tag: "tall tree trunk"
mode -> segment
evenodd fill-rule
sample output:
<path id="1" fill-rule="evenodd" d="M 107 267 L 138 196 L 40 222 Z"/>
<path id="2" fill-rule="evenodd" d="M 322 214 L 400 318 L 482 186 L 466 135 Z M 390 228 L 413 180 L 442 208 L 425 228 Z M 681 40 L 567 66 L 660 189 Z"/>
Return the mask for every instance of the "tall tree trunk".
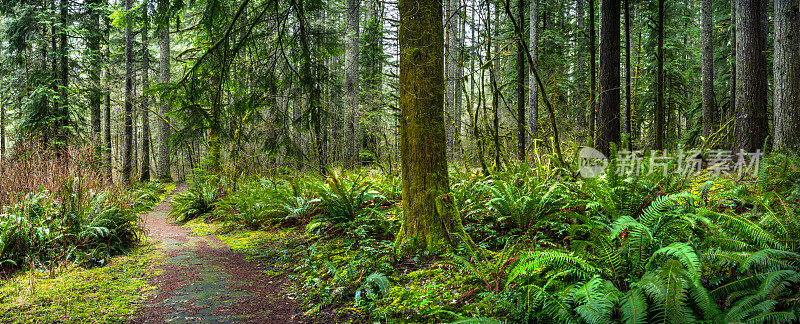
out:
<path id="1" fill-rule="evenodd" d="M 501 161 L 500 130 L 500 119 L 499 115 L 500 107 L 499 97 L 500 91 L 497 79 L 498 64 L 499 59 L 493 57 L 491 47 L 494 36 L 498 34 L 496 27 L 494 31 L 495 34 L 492 34 L 491 25 L 487 19 L 487 35 L 490 35 L 487 41 L 487 56 L 489 60 L 490 86 L 492 91 L 493 125 L 492 129 L 493 129 L 494 163 L 494 170 L 498 172 L 501 168 Z M 487 1 L 487 11 L 488 15 L 491 15 L 490 1 Z M 499 11 L 495 8 L 495 21 L 499 21 Z M 494 53 L 499 53 L 499 44 L 495 43 L 495 48 Z"/>
<path id="2" fill-rule="evenodd" d="M 535 77 L 533 73 L 534 69 L 538 69 L 539 51 L 539 37 L 538 33 L 539 17 L 539 0 L 531 0 L 529 7 L 530 20 L 529 24 L 530 34 L 529 45 L 528 45 L 533 64 L 528 67 L 529 74 L 528 75 L 529 92 L 528 99 L 528 126 L 531 136 L 531 142 L 538 138 L 539 130 L 538 87 L 536 85 Z M 521 26 L 524 23 L 520 22 Z"/>
<path id="3" fill-rule="evenodd" d="M 729 106 L 726 114 L 725 123 L 735 118 L 736 110 L 736 58 L 736 49 L 737 45 L 736 40 L 736 4 L 737 0 L 731 0 L 731 12 L 730 19 L 731 23 L 730 32 L 730 41 L 731 45 L 730 52 L 730 73 L 729 96 Z M 735 129 L 735 122 L 734 124 L 734 131 Z"/>
<path id="4" fill-rule="evenodd" d="M 518 39 L 516 64 L 517 70 L 517 76 L 516 80 L 517 84 L 517 131 L 518 135 L 517 156 L 520 161 L 526 161 L 526 133 L 527 133 L 525 116 L 526 118 L 525 89 L 525 52 L 524 39 Z M 524 0 L 517 0 L 517 18 L 520 25 L 524 26 L 525 24 Z M 520 33 L 519 37 L 521 38 L 522 34 Z"/>
<path id="5" fill-rule="evenodd" d="M 657 91 L 656 95 L 655 116 L 655 138 L 654 149 L 659 150 L 663 150 L 665 146 L 665 118 L 664 95 L 664 24 L 664 0 L 658 0 L 658 6 L 657 39 L 657 76 L 656 85 Z"/>
<path id="6" fill-rule="evenodd" d="M 359 34 L 360 12 L 360 0 L 346 0 L 347 10 L 347 38 L 345 50 L 345 109 L 348 117 L 346 121 L 347 127 L 347 132 L 346 136 L 349 144 L 349 164 L 354 167 L 358 166 L 360 160 L 359 155 L 361 145 L 359 137 L 359 110 L 360 102 L 359 98 L 360 92 L 359 67 Z"/>
<path id="7" fill-rule="evenodd" d="M 458 38 L 459 20 L 460 16 L 458 13 L 460 0 L 446 0 L 447 11 L 444 18 L 447 37 L 447 47 L 445 60 L 446 66 L 446 85 L 445 100 L 446 108 L 445 123 L 448 159 L 452 159 L 456 157 L 458 153 L 458 136 L 460 136 L 458 130 L 461 119 L 459 108 L 460 103 L 456 100 L 460 93 L 460 82 L 458 74 Z"/>
<path id="8" fill-rule="evenodd" d="M 597 86 L 596 82 L 597 82 L 596 54 L 597 50 L 596 45 L 595 18 L 595 0 L 589 0 L 589 26 L 588 30 L 589 38 L 590 66 L 590 70 L 589 111 L 590 119 L 589 123 L 590 129 L 590 134 L 592 138 L 592 146 L 594 146 L 596 142 L 597 114 L 597 98 L 596 94 Z"/>
<path id="9" fill-rule="evenodd" d="M 158 154 L 157 171 L 159 180 L 165 183 L 172 182 L 170 162 L 170 146 L 169 139 L 171 132 L 168 115 L 170 108 L 167 102 L 162 102 L 160 106 L 159 131 Z M 160 47 L 159 57 L 160 79 L 160 83 L 169 83 L 171 78 L 170 68 L 171 70 L 170 61 L 171 56 L 170 47 L 169 20 L 167 16 L 169 10 L 170 0 L 158 0 L 158 7 L 162 22 L 159 45 Z"/>
<path id="10" fill-rule="evenodd" d="M 462 227 L 460 216 L 450 192 L 446 154 L 446 144 L 443 107 L 444 91 L 444 43 L 441 0 L 400 0 L 398 6 L 400 17 L 398 36 L 400 47 L 400 69 L 399 86 L 401 117 L 401 140 L 403 221 L 395 242 L 395 249 L 404 252 L 424 250 L 436 253 L 452 250 L 456 246 L 463 244 L 475 246 Z"/>
<path id="11" fill-rule="evenodd" d="M 125 24 L 125 90 L 124 127 L 124 139 L 122 160 L 122 179 L 123 183 L 129 183 L 131 179 L 131 172 L 132 168 L 131 161 L 133 153 L 133 98 L 132 94 L 133 88 L 133 40 L 132 23 L 129 19 Z M 132 0 L 125 0 L 125 6 L 126 10 L 132 10 Z"/>
<path id="12" fill-rule="evenodd" d="M 630 16 L 630 0 L 624 0 L 625 42 L 625 100 L 625 131 L 628 136 L 628 150 L 632 152 L 634 139 L 632 132 L 632 108 L 631 75 L 631 65 L 630 61 L 631 51 L 631 39 L 630 35 L 631 31 Z"/>
<path id="13" fill-rule="evenodd" d="M 306 29 L 307 27 L 304 9 L 304 0 L 292 0 L 291 3 L 296 9 L 296 17 L 298 21 L 302 58 L 301 63 L 302 77 L 301 81 L 306 89 L 308 94 L 308 108 L 311 112 L 311 126 L 312 124 L 315 140 L 315 147 L 317 156 L 317 160 L 320 172 L 325 173 L 325 169 L 326 159 L 325 155 L 326 151 L 324 145 L 325 143 L 322 132 L 322 113 L 320 105 L 320 90 L 311 68 L 313 64 L 309 39 L 309 35 Z M 360 142 L 356 141 L 355 147 L 360 149 Z M 356 125 L 351 128 L 351 133 L 355 133 Z"/>
<path id="14" fill-rule="evenodd" d="M 100 8 L 100 0 L 91 0 L 87 2 L 89 14 L 88 33 L 89 33 L 87 47 L 89 54 L 89 77 L 91 84 L 91 88 L 89 96 L 91 135 L 91 139 L 98 148 L 102 145 L 100 137 L 101 133 L 101 107 L 103 98 L 103 94 L 101 88 L 101 60 L 100 45 L 103 34 L 101 33 Z"/>
<path id="15" fill-rule="evenodd" d="M 143 28 L 141 32 L 142 42 L 142 92 L 141 113 L 142 133 L 141 148 L 142 146 L 141 171 L 140 181 L 144 182 L 150 180 L 150 134 L 149 111 L 149 96 L 144 92 L 149 86 L 149 64 L 150 60 L 149 45 L 149 1 L 144 0 L 142 7 Z"/>
<path id="16" fill-rule="evenodd" d="M 61 0 L 60 5 L 60 15 L 59 19 L 60 23 L 59 40 L 59 48 L 60 70 L 59 74 L 60 82 L 60 104 L 59 111 L 60 122 L 59 137 L 65 141 L 68 135 L 65 128 L 68 126 L 69 120 L 69 113 L 68 108 L 69 104 L 68 93 L 69 78 L 67 30 L 67 21 L 69 4 L 69 0 Z"/>
<path id="17" fill-rule="evenodd" d="M 104 94 L 104 121 L 105 127 L 103 131 L 105 168 L 105 177 L 108 182 L 113 182 L 112 165 L 111 118 L 110 82 L 110 74 L 109 67 L 105 66 L 103 70 Z M 104 15 L 103 24 L 103 35 L 105 46 L 103 54 L 103 59 L 107 61 L 110 57 L 110 41 L 111 19 L 107 16 Z M 107 8 L 108 6 L 108 1 L 106 0 L 102 4 Z"/>
<path id="18" fill-rule="evenodd" d="M 764 21 L 766 15 L 762 0 L 738 0 L 737 5 L 737 18 L 736 35 L 737 49 L 736 70 L 737 74 L 736 105 L 737 105 L 734 150 L 737 151 L 742 150 L 750 152 L 763 148 L 764 140 L 768 136 L 767 123 L 767 86 L 765 45 L 766 33 Z"/>
<path id="19" fill-rule="evenodd" d="M 620 137 L 620 31 L 620 2 L 604 0 L 601 4 L 601 15 L 599 61 L 600 68 L 599 73 L 598 123 L 596 133 L 595 148 L 607 155 L 610 151 L 610 143 L 619 143 Z"/>
<path id="20" fill-rule="evenodd" d="M 717 114 L 715 105 L 714 90 L 713 35 L 713 15 L 712 4 L 713 0 L 702 0 L 701 17 L 702 15 L 702 101 L 703 123 L 703 135 L 706 139 L 713 133 L 717 123 Z"/>
<path id="21" fill-rule="evenodd" d="M 6 116 L 6 110 L 5 103 L 0 101 L 0 163 L 4 163 L 6 154 L 6 127 L 7 123 Z"/>
<path id="22" fill-rule="evenodd" d="M 577 0 L 576 7 L 576 16 L 578 32 L 576 38 L 576 50 L 577 58 L 575 68 L 575 77 L 574 79 L 577 84 L 577 88 L 579 92 L 584 89 L 586 85 L 585 78 L 585 61 L 586 39 L 584 35 L 585 31 L 585 21 L 584 17 L 585 11 L 585 4 L 584 0 Z M 578 112 L 576 115 L 576 124 L 579 130 L 579 134 L 584 134 L 584 131 L 588 130 L 588 125 L 586 125 L 586 106 L 582 106 L 578 108 Z M 584 95 L 582 94 L 577 97 L 579 98 L 578 102 L 583 103 L 585 99 Z M 531 84 L 531 86 L 535 86 L 535 84 Z"/>
<path id="23" fill-rule="evenodd" d="M 775 136 L 774 147 L 776 151 L 792 151 L 797 152 L 800 147 L 800 8 L 800 3 L 796 0 L 774 0 L 774 55 L 773 59 L 774 85 L 774 98 L 773 102 L 775 118 L 774 123 L 774 132 Z"/>

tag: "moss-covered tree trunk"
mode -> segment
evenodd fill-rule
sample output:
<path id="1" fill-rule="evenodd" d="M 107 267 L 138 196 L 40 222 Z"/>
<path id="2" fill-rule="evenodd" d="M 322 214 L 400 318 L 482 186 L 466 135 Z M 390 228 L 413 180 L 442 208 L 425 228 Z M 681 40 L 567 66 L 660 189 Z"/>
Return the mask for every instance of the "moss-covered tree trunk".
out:
<path id="1" fill-rule="evenodd" d="M 447 251 L 462 243 L 474 245 L 463 229 L 458 210 L 450 193 L 447 169 L 445 128 L 444 121 L 444 42 L 441 0 L 400 0 L 398 5 L 400 13 L 399 41 L 400 47 L 400 79 L 401 137 L 403 223 L 395 242 L 396 249 L 401 253 L 425 250 L 436 253 Z"/>

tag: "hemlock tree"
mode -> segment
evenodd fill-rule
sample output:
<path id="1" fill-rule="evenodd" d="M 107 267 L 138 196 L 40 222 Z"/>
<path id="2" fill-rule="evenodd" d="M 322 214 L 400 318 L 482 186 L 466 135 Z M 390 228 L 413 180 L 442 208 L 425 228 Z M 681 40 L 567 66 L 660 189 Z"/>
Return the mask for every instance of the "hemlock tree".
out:
<path id="1" fill-rule="evenodd" d="M 101 124 L 101 106 L 103 98 L 103 93 L 101 87 L 101 70 L 102 64 L 101 59 L 100 46 L 103 36 L 101 29 L 100 11 L 102 10 L 100 0 L 90 0 L 86 2 L 88 9 L 89 19 L 86 24 L 87 34 L 87 52 L 90 64 L 88 73 L 91 83 L 89 94 L 90 119 L 91 131 L 91 138 L 99 148 L 103 144 L 100 142 Z"/>
<path id="2" fill-rule="evenodd" d="M 459 11 L 459 4 L 460 0 L 445 0 L 446 12 L 448 13 L 443 18 L 445 22 L 447 43 L 446 58 L 445 57 L 446 69 L 446 104 L 445 109 L 446 113 L 445 118 L 447 153 L 448 158 L 452 159 L 458 156 L 458 139 L 460 132 L 461 115 L 460 110 L 461 93 L 460 82 L 458 57 Z"/>
<path id="3" fill-rule="evenodd" d="M 167 115 L 170 109 L 169 104 L 165 101 L 161 105 L 158 125 L 159 129 L 157 171 L 158 180 L 167 183 L 172 181 L 170 166 L 170 153 L 169 138 L 171 131 Z M 170 10 L 170 0 L 158 0 L 158 5 L 160 25 L 160 37 L 159 44 L 160 50 L 159 57 L 160 83 L 169 83 L 171 78 L 170 69 L 170 36 L 169 32 L 170 20 L 168 14 Z"/>
<path id="4" fill-rule="evenodd" d="M 774 0 L 774 56 L 773 60 L 774 84 L 774 150 L 779 151 L 797 151 L 800 147 L 800 10 L 798 0 Z"/>
<path id="5" fill-rule="evenodd" d="M 665 16 L 664 0 L 658 0 L 658 20 L 656 29 L 657 33 L 657 51 L 656 58 L 657 62 L 656 89 L 656 101 L 654 109 L 654 115 L 655 141 L 653 148 L 657 150 L 663 150 L 665 147 L 665 119 L 664 94 L 665 88 L 664 81 L 665 77 L 664 66 L 664 14 Z"/>
<path id="6" fill-rule="evenodd" d="M 141 102 L 142 144 L 141 170 L 140 181 L 150 181 L 150 138 L 149 115 L 149 95 L 144 92 L 149 86 L 149 24 L 148 0 L 143 0 L 142 9 L 143 28 L 141 32 L 142 44 L 142 97 Z"/>
<path id="7" fill-rule="evenodd" d="M 347 136 L 347 142 L 349 145 L 349 164 L 354 167 L 358 165 L 361 145 L 359 138 L 359 108 L 360 102 L 359 58 L 359 33 L 360 11 L 360 0 L 346 0 L 347 20 L 347 38 L 345 46 L 345 106 L 347 118 L 346 122 Z"/>
<path id="8" fill-rule="evenodd" d="M 525 119 L 526 115 L 525 94 L 525 46 L 523 39 L 518 39 L 516 64 L 517 72 L 516 82 L 517 90 L 517 126 L 518 138 L 517 155 L 519 160 L 525 161 L 526 157 L 526 124 Z M 517 18 L 520 25 L 525 25 L 524 4 L 524 0 L 517 0 Z M 523 34 L 519 33 L 519 38 L 521 38 Z"/>
<path id="9" fill-rule="evenodd" d="M 129 183 L 131 179 L 133 144 L 133 119 L 132 121 L 133 99 L 132 95 L 133 87 L 133 34 L 131 26 L 130 16 L 127 16 L 125 22 L 125 88 L 124 117 L 123 121 L 124 125 L 124 136 L 122 174 L 122 179 L 123 183 Z M 132 0 L 125 0 L 125 7 L 128 12 L 132 9 Z"/>
<path id="10" fill-rule="evenodd" d="M 400 48 L 400 74 L 399 78 L 402 179 L 402 190 L 403 222 L 395 242 L 395 249 L 402 253 L 424 250 L 436 253 L 443 252 L 463 243 L 471 246 L 475 245 L 464 231 L 458 210 L 450 193 L 446 154 L 446 144 L 443 107 L 444 95 L 444 42 L 441 0 L 400 0 L 398 6 L 400 17 L 398 36 Z"/>
<path id="11" fill-rule="evenodd" d="M 701 11 L 702 21 L 702 106 L 703 123 L 702 134 L 707 139 L 714 130 L 717 122 L 717 116 L 714 99 L 713 38 L 713 19 L 712 0 L 702 0 L 702 7 Z"/>
<path id="12" fill-rule="evenodd" d="M 539 38 L 538 31 L 539 17 L 538 8 L 538 0 L 531 0 L 529 5 L 530 25 L 529 49 L 532 63 L 528 68 L 529 74 L 529 94 L 528 99 L 529 103 L 528 112 L 528 126 L 531 136 L 531 144 L 538 136 L 539 129 L 538 110 L 538 88 L 535 80 L 534 69 L 538 69 L 539 52 L 538 49 Z"/>
<path id="13" fill-rule="evenodd" d="M 596 112 L 597 108 L 596 95 L 597 86 L 596 71 L 596 48 L 595 15 L 595 0 L 589 0 L 589 24 L 588 28 L 590 60 L 590 74 L 589 107 L 589 133 L 592 139 L 592 146 L 596 141 L 596 136 L 595 132 L 597 124 Z"/>
<path id="14" fill-rule="evenodd" d="M 730 71 L 729 94 L 729 106 L 725 118 L 725 123 L 734 118 L 736 107 L 736 35 L 736 31 L 735 27 L 736 23 L 736 4 L 737 0 L 731 0 L 730 25 Z"/>
<path id="15" fill-rule="evenodd" d="M 737 17 L 736 36 L 736 101 L 734 151 L 742 150 L 750 152 L 763 148 L 764 140 L 768 137 L 767 120 L 767 95 L 766 44 L 765 15 L 762 0 L 738 0 L 736 11 Z"/>
<path id="16" fill-rule="evenodd" d="M 619 143 L 620 139 L 620 1 L 601 1 L 600 7 L 601 21 L 600 31 L 599 70 L 599 96 L 597 133 L 595 137 L 595 148 L 607 155 L 610 151 L 610 143 Z"/>

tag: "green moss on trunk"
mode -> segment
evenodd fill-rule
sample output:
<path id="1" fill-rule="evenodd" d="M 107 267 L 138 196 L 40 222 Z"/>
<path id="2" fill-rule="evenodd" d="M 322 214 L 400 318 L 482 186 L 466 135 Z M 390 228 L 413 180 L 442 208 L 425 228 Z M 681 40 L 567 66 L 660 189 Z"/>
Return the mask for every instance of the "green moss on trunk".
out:
<path id="1" fill-rule="evenodd" d="M 444 43 L 441 0 L 401 0 L 398 5 L 400 13 L 399 41 L 401 49 L 400 61 L 401 152 L 403 189 L 402 195 L 404 216 L 402 225 L 395 242 L 395 248 L 401 253 L 424 251 L 439 253 L 445 252 L 460 244 L 475 245 L 463 230 L 459 213 L 450 194 L 447 166 L 444 115 Z"/>

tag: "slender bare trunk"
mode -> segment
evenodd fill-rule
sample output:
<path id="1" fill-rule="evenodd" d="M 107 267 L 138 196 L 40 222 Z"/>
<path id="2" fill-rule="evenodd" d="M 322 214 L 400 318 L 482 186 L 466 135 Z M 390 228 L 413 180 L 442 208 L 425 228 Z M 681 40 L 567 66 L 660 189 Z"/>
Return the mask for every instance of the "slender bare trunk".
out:
<path id="1" fill-rule="evenodd" d="M 656 95 L 655 116 L 655 138 L 654 149 L 659 150 L 663 150 L 665 147 L 665 118 L 664 95 L 664 0 L 658 0 L 657 45 L 657 76 L 656 85 L 657 91 Z"/>
<path id="2" fill-rule="evenodd" d="M 620 11 L 620 3 L 616 1 L 601 1 L 601 22 L 599 58 L 599 76 L 598 121 L 594 146 L 600 151 L 607 155 L 610 151 L 610 143 L 619 143 L 620 137 Z"/>
<path id="3" fill-rule="evenodd" d="M 525 89 L 525 58 L 525 52 L 524 39 L 518 39 L 516 64 L 517 70 L 517 76 L 516 80 L 517 84 L 517 131 L 518 135 L 517 156 L 519 160 L 524 161 L 526 160 L 526 133 L 527 133 L 525 116 L 526 118 Z M 517 18 L 520 25 L 525 25 L 524 0 L 517 0 Z M 521 38 L 522 34 L 520 33 L 519 37 Z"/>
<path id="4" fill-rule="evenodd" d="M 774 81 L 774 112 L 775 116 L 774 125 L 775 143 L 774 147 L 776 151 L 797 151 L 800 147 L 800 12 L 798 8 L 800 4 L 797 0 L 774 0 L 774 56 L 773 61 Z"/>
<path id="5" fill-rule="evenodd" d="M 143 19 L 142 40 L 142 95 L 141 112 L 142 134 L 141 148 L 142 152 L 141 165 L 141 174 L 140 181 L 150 181 L 150 133 L 149 110 L 149 96 L 144 92 L 149 86 L 149 64 L 150 60 L 149 45 L 149 9 L 149 0 L 144 0 L 143 7 Z"/>
<path id="6" fill-rule="evenodd" d="M 597 83 L 596 74 L 597 76 L 596 59 L 596 54 L 597 50 L 596 46 L 595 17 L 595 0 L 589 0 L 589 29 L 588 27 L 589 39 L 590 65 L 590 82 L 589 111 L 590 119 L 589 123 L 590 129 L 590 136 L 592 136 L 592 144 L 594 147 L 596 140 L 595 134 L 597 126 L 597 119 L 596 115 L 597 107 L 596 95 Z"/>
<path id="7" fill-rule="evenodd" d="M 359 137 L 359 110 L 360 102 L 359 97 L 360 93 L 359 62 L 358 56 L 359 52 L 359 34 L 360 12 L 360 0 L 347 0 L 347 38 L 345 50 L 345 109 L 348 116 L 346 121 L 347 132 L 346 137 L 349 144 L 349 164 L 354 167 L 358 166 L 360 160 L 359 156 L 361 145 Z"/>
<path id="8" fill-rule="evenodd" d="M 706 139 L 712 134 L 716 127 L 717 123 L 717 117 L 714 94 L 713 43 L 713 19 L 712 0 L 702 0 L 701 16 L 702 16 L 702 100 L 703 122 L 703 135 Z"/>
<path id="9" fill-rule="evenodd" d="M 125 81 L 125 90 L 124 127 L 124 141 L 122 159 L 122 182 L 129 183 L 131 179 L 133 147 L 133 98 L 132 94 L 133 88 L 133 41 L 132 22 L 127 20 L 125 28 Z M 132 0 L 125 0 L 125 6 L 126 10 L 132 10 Z"/>
<path id="10" fill-rule="evenodd" d="M 631 72 L 631 65 L 630 61 L 631 51 L 631 39 L 630 35 L 631 31 L 630 16 L 630 0 L 624 0 L 625 40 L 625 99 L 626 97 L 625 106 L 625 131 L 628 136 L 628 150 L 632 152 L 633 148 L 632 119 L 632 111 Z"/>
<path id="11" fill-rule="evenodd" d="M 159 128 L 157 172 L 159 180 L 166 183 L 172 181 L 170 162 L 170 156 L 171 152 L 169 140 L 171 130 L 167 116 L 170 109 L 168 102 L 162 102 L 160 106 Z M 165 83 L 169 83 L 171 79 L 170 67 L 171 51 L 170 46 L 169 19 L 164 19 L 165 23 L 161 28 L 159 44 L 160 49 L 159 56 L 160 82 Z M 170 2 L 169 0 L 158 0 L 160 16 L 165 17 L 168 13 Z"/>
<path id="12" fill-rule="evenodd" d="M 737 106 L 734 151 L 743 150 L 750 152 L 763 148 L 764 140 L 768 136 L 767 123 L 767 110 L 766 49 L 766 33 L 764 21 L 765 16 L 763 0 L 738 0 L 737 5 L 737 17 L 736 36 L 737 50 L 736 69 L 737 75 L 736 102 Z"/>
<path id="13" fill-rule="evenodd" d="M 539 130 L 538 87 L 535 86 L 536 82 L 533 70 L 538 68 L 539 52 L 538 48 L 539 40 L 538 30 L 539 20 L 539 0 L 531 0 L 529 7 L 530 20 L 529 25 L 530 32 L 529 49 L 533 64 L 529 69 L 528 81 L 529 87 L 528 102 L 529 100 L 528 111 L 528 126 L 531 136 L 531 143 L 538 137 Z"/>

